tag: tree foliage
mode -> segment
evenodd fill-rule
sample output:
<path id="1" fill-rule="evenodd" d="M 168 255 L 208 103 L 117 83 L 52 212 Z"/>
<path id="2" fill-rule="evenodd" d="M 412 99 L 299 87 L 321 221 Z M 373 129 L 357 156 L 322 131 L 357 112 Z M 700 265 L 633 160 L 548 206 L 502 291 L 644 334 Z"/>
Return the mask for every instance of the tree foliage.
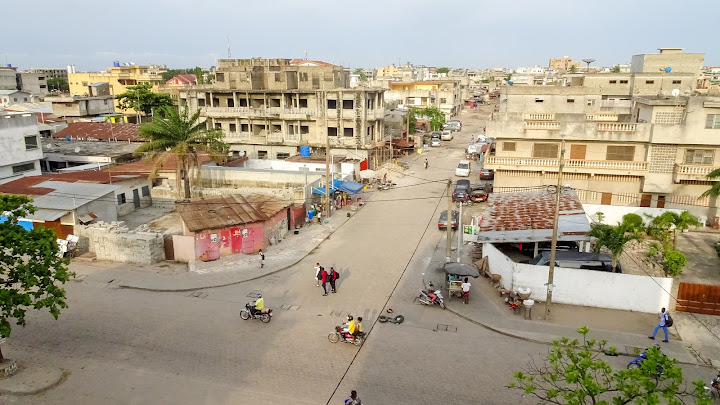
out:
<path id="1" fill-rule="evenodd" d="M 67 270 L 68 260 L 57 256 L 59 249 L 55 232 L 47 228 L 39 227 L 28 231 L 16 222 L 20 219 L 26 217 L 36 211 L 27 197 L 14 195 L 0 195 L 0 211 L 6 218 L 0 225 L 0 281 L 2 287 L 0 291 L 0 337 L 8 337 L 11 333 L 11 319 L 15 320 L 16 324 L 25 327 L 25 316 L 28 309 L 40 310 L 47 309 L 56 320 L 62 308 L 67 308 L 65 292 L 57 283 L 64 284 L 73 274 Z M 0 361 L 2 356 L 0 351 Z"/>
<path id="2" fill-rule="evenodd" d="M 709 180 L 715 180 L 712 186 L 702 194 L 701 194 L 700 198 L 711 197 L 716 197 L 720 196 L 720 181 L 715 181 L 720 179 L 720 168 L 713 170 L 705 176 Z"/>
<path id="3" fill-rule="evenodd" d="M 436 131 L 440 130 L 442 126 L 445 122 L 445 114 L 436 107 L 427 107 L 422 109 L 416 108 L 410 108 L 411 120 L 411 128 L 415 127 L 412 122 L 418 119 L 427 119 L 430 123 L 430 131 Z"/>
<path id="4" fill-rule="evenodd" d="M 639 235 L 633 230 L 631 223 L 621 223 L 615 226 L 599 223 L 593 224 L 588 235 L 595 238 L 594 245 L 594 251 L 599 253 L 602 248 L 606 248 L 610 252 L 612 259 L 612 265 L 613 271 L 616 271 L 618 259 L 623 252 L 626 244 L 630 241 L 639 239 Z"/>
<path id="5" fill-rule="evenodd" d="M 368 80 L 367 76 L 362 68 L 356 68 L 353 72 L 353 74 L 355 74 L 359 76 L 360 81 L 366 81 Z"/>
<path id="6" fill-rule="evenodd" d="M 569 73 L 576 73 L 577 71 L 577 69 L 575 65 L 571 65 L 568 70 Z"/>
<path id="7" fill-rule="evenodd" d="M 440 74 L 445 73 L 445 74 L 449 73 L 450 69 L 451 68 L 445 67 L 441 67 L 436 69 L 436 73 Z"/>
<path id="8" fill-rule="evenodd" d="M 612 69 L 612 73 L 620 73 L 621 70 L 619 65 L 614 65 Z"/>
<path id="9" fill-rule="evenodd" d="M 164 107 L 169 107 L 173 106 L 173 101 L 169 94 L 152 92 L 152 83 L 142 83 L 135 86 L 131 86 L 127 87 L 126 91 L 114 97 L 119 101 L 119 108 L 123 110 L 131 109 L 142 112 L 147 116 L 152 115 L 154 111 L 162 111 Z"/>
<path id="10" fill-rule="evenodd" d="M 678 251 L 673 250 L 665 253 L 665 256 L 664 256 L 666 268 L 668 273 L 673 276 L 677 276 L 682 273 L 682 269 L 686 264 L 686 258 L 684 254 Z"/>
<path id="11" fill-rule="evenodd" d="M 69 85 L 67 81 L 63 78 L 48 78 L 47 81 L 47 86 L 49 91 L 53 91 L 68 92 L 69 90 Z"/>
<path id="12" fill-rule="evenodd" d="M 576 405 L 591 404 L 601 405 L 640 404 L 653 404 L 666 403 L 675 405 L 692 403 L 704 405 L 709 405 L 712 401 L 704 391 L 703 381 L 693 381 L 689 391 L 683 382 L 683 370 L 676 365 L 676 360 L 663 355 L 659 349 L 652 347 L 646 353 L 648 358 L 642 362 L 639 368 L 615 370 L 601 358 L 605 353 L 616 354 L 615 348 L 607 348 L 607 342 L 587 338 L 588 328 L 584 327 L 578 329 L 581 339 L 571 339 L 564 337 L 553 341 L 547 353 L 541 361 L 532 360 L 524 371 L 516 371 L 509 388 L 522 390 L 525 394 L 533 396 L 543 403 Z"/>
<path id="13" fill-rule="evenodd" d="M 632 213 L 628 213 L 622 217 L 622 223 L 626 224 L 631 231 L 636 233 L 643 231 L 645 227 L 644 222 L 641 216 L 637 214 Z"/>
<path id="14" fill-rule="evenodd" d="M 694 216 L 687 211 L 684 211 L 679 214 L 672 211 L 667 211 L 653 218 L 647 230 L 648 235 L 657 237 L 663 241 L 666 246 L 666 250 L 674 250 L 676 245 L 677 235 L 677 231 L 685 231 L 691 226 L 696 226 L 700 225 L 698 218 Z M 669 237 L 672 230 L 672 241 Z"/>
<path id="15" fill-rule="evenodd" d="M 162 118 L 157 118 L 152 122 L 141 126 L 139 132 L 140 136 L 149 140 L 137 149 L 136 153 L 143 154 L 147 153 L 147 159 L 157 158 L 151 177 L 155 177 L 168 159 L 173 155 L 177 161 L 176 168 L 177 189 L 180 194 L 180 181 L 183 180 L 184 198 L 190 198 L 191 182 L 189 173 L 192 168 L 196 168 L 196 175 L 200 177 L 200 169 L 202 164 L 201 155 L 205 154 L 210 156 L 213 160 L 219 161 L 226 158 L 229 147 L 223 140 L 223 132 L 215 129 L 207 129 L 206 122 L 199 122 L 200 109 L 190 116 L 187 107 L 181 112 L 171 107 L 162 107 Z"/>

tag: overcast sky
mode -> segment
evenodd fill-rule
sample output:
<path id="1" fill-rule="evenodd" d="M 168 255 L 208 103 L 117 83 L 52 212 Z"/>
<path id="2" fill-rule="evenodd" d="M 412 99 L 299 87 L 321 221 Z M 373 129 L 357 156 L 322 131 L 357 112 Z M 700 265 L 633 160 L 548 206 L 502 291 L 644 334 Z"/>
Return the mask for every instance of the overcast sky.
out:
<path id="1" fill-rule="evenodd" d="M 720 44 L 717 25 L 717 0 L 612 0 L 590 1 L 520 0 L 516 1 L 404 0 L 234 0 L 128 0 L 112 2 L 93 0 L 2 1 L 3 33 L 0 37 L 0 61 L 23 69 L 35 67 L 63 67 L 73 63 L 78 71 L 103 70 L 115 60 L 140 64 L 164 64 L 174 68 L 215 65 L 216 58 L 226 58 L 228 35 L 233 57 L 302 58 L 307 50 L 309 59 L 322 60 L 350 67 L 377 67 L 400 62 L 436 66 L 481 68 L 535 65 L 547 66 L 549 58 L 567 55 L 577 60 L 588 58 L 597 59 L 593 66 L 606 66 L 629 61 L 632 54 L 655 53 L 658 47 L 684 47 L 686 52 L 706 53 L 705 65 L 720 66 Z"/>

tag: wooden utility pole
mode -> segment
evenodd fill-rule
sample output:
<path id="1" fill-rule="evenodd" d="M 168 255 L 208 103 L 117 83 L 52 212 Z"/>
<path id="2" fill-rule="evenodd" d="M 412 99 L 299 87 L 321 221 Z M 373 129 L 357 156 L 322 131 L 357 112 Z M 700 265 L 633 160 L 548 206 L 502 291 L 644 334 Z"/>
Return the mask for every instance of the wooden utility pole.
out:
<path id="1" fill-rule="evenodd" d="M 412 108 L 408 108 L 407 118 L 406 125 L 406 140 L 409 140 L 410 130 L 409 132 L 410 120 L 410 115 L 412 111 Z"/>
<path id="2" fill-rule="evenodd" d="M 561 146 L 559 163 L 558 178 L 556 192 L 556 201 L 554 213 L 553 231 L 552 235 L 551 248 L 547 286 L 547 294 L 545 306 L 545 319 L 546 321 L 550 320 L 550 308 L 552 301 L 552 294 L 556 251 L 558 231 L 559 214 L 562 191 L 562 173 L 564 165 L 565 141 L 562 139 Z"/>
<path id="3" fill-rule="evenodd" d="M 446 262 L 450 262 L 451 256 L 451 248 L 452 242 L 451 238 L 452 226 L 452 212 L 453 208 L 452 195 L 452 181 L 449 177 L 447 187 L 447 204 L 448 202 L 447 211 L 447 229 L 446 252 Z"/>
<path id="4" fill-rule="evenodd" d="M 331 214 L 330 203 L 330 191 L 332 179 L 330 177 L 330 161 L 331 157 L 330 152 L 331 154 L 330 147 L 330 140 L 329 135 L 326 138 L 326 177 L 325 200 L 325 209 L 326 213 L 325 214 L 326 218 L 329 218 Z"/>

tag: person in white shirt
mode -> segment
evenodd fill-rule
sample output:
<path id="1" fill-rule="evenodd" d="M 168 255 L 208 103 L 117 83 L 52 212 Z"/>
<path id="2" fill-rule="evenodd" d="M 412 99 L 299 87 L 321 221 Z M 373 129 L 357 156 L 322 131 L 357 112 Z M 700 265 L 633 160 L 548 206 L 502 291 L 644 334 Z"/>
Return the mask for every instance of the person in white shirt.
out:
<path id="1" fill-rule="evenodd" d="M 314 277 L 316 281 L 316 287 L 320 287 L 320 278 L 319 278 L 321 267 L 319 263 L 316 263 L 316 266 L 314 267 L 315 271 L 315 275 Z"/>
<path id="2" fill-rule="evenodd" d="M 461 285 L 463 299 L 465 304 L 468 304 L 469 300 L 469 292 L 471 285 L 468 281 L 468 278 L 465 278 L 463 283 Z"/>

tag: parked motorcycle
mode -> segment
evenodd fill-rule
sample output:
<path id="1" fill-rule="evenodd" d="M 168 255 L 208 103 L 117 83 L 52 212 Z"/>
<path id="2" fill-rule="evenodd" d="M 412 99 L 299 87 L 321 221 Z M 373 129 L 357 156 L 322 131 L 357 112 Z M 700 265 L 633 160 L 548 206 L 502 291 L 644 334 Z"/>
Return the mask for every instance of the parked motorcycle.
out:
<path id="1" fill-rule="evenodd" d="M 640 355 L 628 364 L 627 369 L 633 369 L 640 368 L 643 361 L 647 360 L 647 352 L 650 348 L 643 351 Z M 663 371 L 663 366 L 658 363 L 656 371 L 657 375 L 661 375 Z M 653 346 L 659 351 L 661 347 L 657 344 Z M 666 355 L 660 353 L 664 356 Z"/>
<path id="2" fill-rule="evenodd" d="M 432 305 L 437 304 L 443 309 L 445 309 L 445 306 L 442 294 L 440 290 L 434 290 L 433 284 L 431 282 L 429 285 L 429 290 L 425 291 L 426 290 L 420 290 L 420 295 L 417 299 L 424 305 Z M 433 301 L 431 297 L 427 293 L 432 292 L 438 297 Z"/>
<path id="3" fill-rule="evenodd" d="M 705 391 L 708 396 L 713 399 L 720 399 L 720 374 L 717 375 L 717 376 L 710 381 L 710 387 L 705 386 Z"/>
<path id="4" fill-rule="evenodd" d="M 266 308 L 256 313 L 251 317 L 254 319 L 258 319 L 265 323 L 269 323 L 272 317 L 272 309 Z M 251 309 L 254 305 L 250 303 L 247 303 L 244 310 L 243 308 L 240 312 L 241 319 L 246 320 L 250 319 L 252 314 Z"/>
<path id="5" fill-rule="evenodd" d="M 362 345 L 364 338 L 364 334 L 360 334 L 354 337 L 348 332 L 346 332 L 342 326 L 336 326 L 335 331 L 329 334 L 328 338 L 330 342 L 335 343 L 342 341 L 346 343 L 352 343 L 358 346 Z"/>

